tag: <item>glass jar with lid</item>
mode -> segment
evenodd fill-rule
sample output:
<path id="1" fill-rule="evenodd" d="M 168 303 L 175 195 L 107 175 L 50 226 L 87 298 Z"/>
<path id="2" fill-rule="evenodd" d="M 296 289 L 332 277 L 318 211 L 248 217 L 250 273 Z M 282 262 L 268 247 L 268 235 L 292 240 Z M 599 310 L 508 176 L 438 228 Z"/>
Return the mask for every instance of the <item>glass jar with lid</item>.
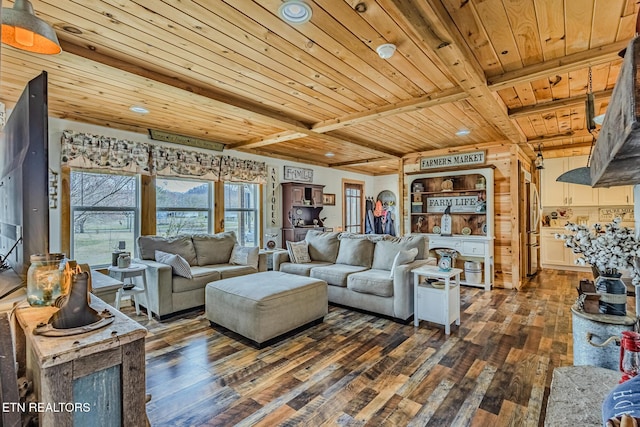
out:
<path id="1" fill-rule="evenodd" d="M 50 254 L 37 254 L 31 255 L 30 260 L 31 263 L 27 273 L 27 300 L 31 306 L 51 306 L 59 296 L 67 293 L 67 289 L 63 289 L 62 271 L 64 255 L 60 253 L 52 253 Z"/>

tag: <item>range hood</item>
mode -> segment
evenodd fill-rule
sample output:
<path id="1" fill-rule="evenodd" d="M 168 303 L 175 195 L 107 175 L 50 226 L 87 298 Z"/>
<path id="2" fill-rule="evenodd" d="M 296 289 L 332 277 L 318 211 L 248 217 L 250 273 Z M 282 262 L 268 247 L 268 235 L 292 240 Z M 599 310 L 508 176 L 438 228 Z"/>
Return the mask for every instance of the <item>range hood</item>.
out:
<path id="1" fill-rule="evenodd" d="M 637 66 L 640 62 L 640 40 L 638 35 L 631 40 L 626 49 L 622 66 L 606 114 L 591 160 L 590 169 L 591 187 L 607 187 L 640 184 L 640 71 Z"/>

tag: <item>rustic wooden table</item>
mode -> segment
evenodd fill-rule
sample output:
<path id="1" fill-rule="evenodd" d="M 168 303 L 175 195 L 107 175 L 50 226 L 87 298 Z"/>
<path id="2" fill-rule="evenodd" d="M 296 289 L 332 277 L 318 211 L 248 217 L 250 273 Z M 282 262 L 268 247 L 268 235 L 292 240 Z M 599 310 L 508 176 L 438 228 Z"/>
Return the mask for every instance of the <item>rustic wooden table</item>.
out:
<path id="1" fill-rule="evenodd" d="M 145 328 L 97 298 L 92 298 L 90 306 L 99 312 L 107 308 L 116 317 L 112 323 L 96 331 L 63 337 L 53 337 L 34 335 L 33 330 L 39 323 L 45 323 L 58 309 L 54 307 L 21 307 L 16 310 L 16 352 L 19 365 L 19 375 L 24 375 L 33 380 L 37 401 L 44 406 L 38 411 L 40 426 L 103 425 L 112 425 L 133 426 L 145 425 L 146 420 L 145 363 L 144 339 L 147 332 Z"/>

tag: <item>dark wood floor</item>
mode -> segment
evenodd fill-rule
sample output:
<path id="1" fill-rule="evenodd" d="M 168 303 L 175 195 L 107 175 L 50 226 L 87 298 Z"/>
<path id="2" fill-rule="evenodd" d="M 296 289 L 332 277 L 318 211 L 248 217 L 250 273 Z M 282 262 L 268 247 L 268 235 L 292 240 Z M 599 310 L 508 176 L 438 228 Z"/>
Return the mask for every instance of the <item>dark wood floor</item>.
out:
<path id="1" fill-rule="evenodd" d="M 463 286 L 461 327 L 452 326 L 452 334 L 446 337 L 443 327 L 424 322 L 417 328 L 333 305 L 324 322 L 259 351 L 236 335 L 211 327 L 201 311 L 162 323 L 136 315 L 131 307 L 124 311 L 149 329 L 147 340 L 147 391 L 153 396 L 146 409 L 153 426 L 301 425 L 380 426 L 542 426 L 553 368 L 572 364 L 572 344 L 570 308 L 576 297 L 575 285 L 582 274 L 561 271 L 545 270 L 532 279 L 523 291 L 495 289 L 489 292 Z"/>

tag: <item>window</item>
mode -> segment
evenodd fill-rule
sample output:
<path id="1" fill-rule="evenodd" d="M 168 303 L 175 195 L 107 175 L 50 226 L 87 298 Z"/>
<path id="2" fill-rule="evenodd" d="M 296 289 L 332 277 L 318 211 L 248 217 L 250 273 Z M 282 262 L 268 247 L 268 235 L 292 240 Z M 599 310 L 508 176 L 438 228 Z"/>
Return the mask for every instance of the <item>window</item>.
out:
<path id="1" fill-rule="evenodd" d="M 224 183 L 225 225 L 225 231 L 235 231 L 240 245 L 245 246 L 259 246 L 259 223 L 258 196 L 260 187 L 258 184 L 236 183 Z"/>
<path id="2" fill-rule="evenodd" d="M 71 220 L 71 252 L 70 257 L 81 263 L 87 263 L 93 266 L 105 266 L 111 264 L 111 253 L 123 240 L 127 251 L 133 252 L 135 240 L 139 233 L 139 181 L 138 177 L 102 173 L 84 172 L 72 170 L 70 176 Z"/>
<path id="3" fill-rule="evenodd" d="M 362 207 L 363 203 L 363 184 L 349 183 L 343 183 L 344 195 L 344 229 L 346 232 L 359 233 L 363 233 L 363 226 L 362 222 L 363 216 L 363 211 Z"/>
<path id="4" fill-rule="evenodd" d="M 210 182 L 173 179 L 156 178 L 156 226 L 158 235 L 169 236 L 185 233 L 211 233 L 212 206 L 212 186 Z"/>

